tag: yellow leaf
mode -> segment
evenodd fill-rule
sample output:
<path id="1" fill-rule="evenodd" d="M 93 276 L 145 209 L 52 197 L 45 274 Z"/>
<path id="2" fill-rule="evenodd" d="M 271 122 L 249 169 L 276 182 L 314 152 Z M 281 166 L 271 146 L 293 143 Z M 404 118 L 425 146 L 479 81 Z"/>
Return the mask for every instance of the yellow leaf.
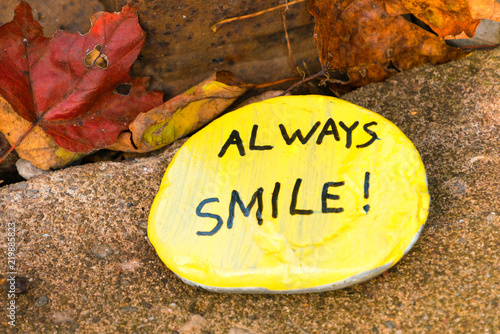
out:
<path id="1" fill-rule="evenodd" d="M 80 158 L 85 155 L 67 151 L 56 144 L 53 138 L 38 126 L 35 126 L 16 147 L 16 151 L 20 157 L 30 162 L 37 167 L 46 170 L 51 168 L 55 169 L 60 168 L 75 160 Z M 20 138 L 33 124 L 26 120 L 16 113 L 8 102 L 0 96 L 0 118 L 3 122 L 0 122 L 0 130 L 8 140 L 11 145 L 17 143 Z"/>
<path id="2" fill-rule="evenodd" d="M 214 74 L 201 83 L 148 112 L 140 114 L 129 126 L 130 131 L 121 133 L 116 143 L 108 148 L 127 152 L 147 152 L 158 149 L 175 141 L 202 127 L 218 116 L 240 96 L 252 86 L 235 78 L 230 72 L 221 71 Z"/>

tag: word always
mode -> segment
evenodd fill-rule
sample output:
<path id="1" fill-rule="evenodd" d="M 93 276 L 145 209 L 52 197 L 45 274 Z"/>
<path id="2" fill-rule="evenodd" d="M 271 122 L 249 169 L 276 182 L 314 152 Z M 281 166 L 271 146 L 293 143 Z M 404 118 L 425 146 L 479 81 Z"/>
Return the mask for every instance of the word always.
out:
<path id="1" fill-rule="evenodd" d="M 300 129 L 297 129 L 290 137 L 283 123 L 278 125 L 281 133 L 281 134 L 287 145 L 292 145 L 297 138 L 304 146 L 309 141 L 321 124 L 318 120 L 304 137 Z M 225 154 L 231 145 L 235 145 L 239 152 L 240 156 L 245 156 L 245 149 L 239 133 L 237 130 L 233 130 L 219 152 L 218 157 L 222 158 Z M 316 140 L 316 144 L 321 145 L 326 135 L 332 135 L 336 141 L 341 141 L 340 135 L 335 122 L 331 117 L 325 123 Z M 256 145 L 258 129 L 258 125 L 254 124 L 252 130 L 249 145 L 249 150 L 271 150 L 275 146 L 269 145 Z M 345 140 L 345 148 L 351 148 L 352 144 L 352 137 L 354 130 L 358 127 L 359 123 L 358 121 L 355 122 L 349 127 L 340 120 L 339 125 L 346 133 Z M 369 128 L 378 124 L 375 122 L 370 122 L 363 125 L 362 129 L 372 137 L 366 142 L 355 146 L 358 148 L 362 148 L 370 146 L 378 137 L 376 133 Z"/>

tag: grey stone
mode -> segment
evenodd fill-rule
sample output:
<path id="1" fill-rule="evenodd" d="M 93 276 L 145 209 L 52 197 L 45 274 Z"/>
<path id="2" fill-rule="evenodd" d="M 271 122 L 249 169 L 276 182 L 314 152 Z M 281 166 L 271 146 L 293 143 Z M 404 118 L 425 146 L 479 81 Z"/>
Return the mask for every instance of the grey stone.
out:
<path id="1" fill-rule="evenodd" d="M 491 212 L 493 213 L 488 214 L 486 218 L 486 221 L 490 223 L 493 223 L 494 222 L 496 217 L 496 213 L 495 212 Z"/>
<path id="2" fill-rule="evenodd" d="M 385 326 L 392 329 L 396 328 L 396 326 L 397 326 L 395 322 L 391 321 L 386 321 L 385 324 Z"/>
<path id="3" fill-rule="evenodd" d="M 138 308 L 133 306 L 124 306 L 126 307 L 122 307 L 121 310 L 125 312 L 137 312 L 138 310 Z"/>
<path id="4" fill-rule="evenodd" d="M 20 175 L 27 180 L 31 179 L 35 177 L 50 173 L 50 171 L 44 170 L 37 167 L 33 165 L 30 161 L 21 158 L 17 160 L 16 165 L 17 170 L 19 174 Z"/>
<path id="5" fill-rule="evenodd" d="M 46 296 L 42 296 L 40 297 L 35 301 L 34 306 L 36 307 L 40 307 L 46 305 L 49 301 L 48 297 Z"/>

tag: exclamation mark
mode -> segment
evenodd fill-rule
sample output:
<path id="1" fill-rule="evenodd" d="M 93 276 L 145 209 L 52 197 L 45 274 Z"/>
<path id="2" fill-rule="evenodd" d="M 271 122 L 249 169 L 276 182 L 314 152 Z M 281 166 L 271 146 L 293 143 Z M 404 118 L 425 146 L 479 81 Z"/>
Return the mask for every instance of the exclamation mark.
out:
<path id="1" fill-rule="evenodd" d="M 364 185 L 364 198 L 367 199 L 369 198 L 369 186 L 370 172 L 366 172 L 365 174 Z M 370 209 L 370 207 L 367 203 L 363 208 L 367 214 Z"/>

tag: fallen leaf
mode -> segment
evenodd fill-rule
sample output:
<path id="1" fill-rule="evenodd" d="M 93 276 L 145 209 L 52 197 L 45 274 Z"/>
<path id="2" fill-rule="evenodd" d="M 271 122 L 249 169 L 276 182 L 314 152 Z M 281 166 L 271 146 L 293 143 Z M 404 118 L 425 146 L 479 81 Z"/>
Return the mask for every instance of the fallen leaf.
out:
<path id="1" fill-rule="evenodd" d="M 470 10 L 472 17 L 478 19 L 484 19 L 496 21 L 500 21 L 500 2 L 497 0 L 469 0 Z"/>
<path id="2" fill-rule="evenodd" d="M 309 10 L 316 19 L 316 23 L 314 36 L 319 52 L 319 58 L 323 68 L 328 69 L 328 76 L 327 81 L 331 83 L 332 89 L 346 91 L 373 82 L 385 80 L 400 71 L 405 70 L 428 63 L 440 64 L 464 56 L 466 52 L 448 46 L 437 36 L 407 21 L 400 15 L 393 16 L 387 12 L 384 0 L 311 0 L 309 4 Z"/>
<path id="3" fill-rule="evenodd" d="M 95 13 L 104 10 L 103 4 L 98 0 L 59 0 L 55 1 L 39 0 L 28 0 L 29 3 L 33 10 L 33 15 L 43 27 L 43 32 L 46 37 L 52 36 L 58 29 L 73 33 L 80 32 L 87 32 L 90 28 L 90 17 Z M 14 15 L 14 11 L 20 0 L 2 0 L 0 3 L 0 25 L 7 22 L 11 21 Z"/>
<path id="4" fill-rule="evenodd" d="M 500 20 L 500 3 L 496 0 L 459 0 L 455 1 L 437 0 L 385 0 L 387 12 L 391 15 L 412 14 L 425 23 L 442 38 L 459 35 L 463 32 L 469 37 L 473 37 L 481 19 Z"/>
<path id="5" fill-rule="evenodd" d="M 163 93 L 146 91 L 149 78 L 130 78 L 128 72 L 144 44 L 145 34 L 140 27 L 134 8 L 125 5 L 121 13 L 98 13 L 91 18 L 92 29 L 85 35 L 67 33 L 60 30 L 50 39 L 44 37 L 41 25 L 33 19 L 31 7 L 22 1 L 16 9 L 14 20 L 0 27 L 0 93 L 10 104 L 16 113 L 31 124 L 29 129 L 39 128 L 52 137 L 58 146 L 69 152 L 87 153 L 114 143 L 119 135 L 140 112 L 146 111 L 162 103 Z M 17 146 L 17 141 L 25 135 L 25 130 L 12 127 L 7 130 L 10 145 Z M 30 160 L 37 167 L 44 168 L 52 163 Z M 4 110 L 0 108 L 0 119 L 7 117 Z M 32 140 L 37 141 L 39 136 L 35 135 Z M 39 140 L 44 143 L 45 138 Z"/>
<path id="6" fill-rule="evenodd" d="M 10 143 L 16 143 L 23 133 L 27 133 L 26 137 L 16 146 L 16 151 L 20 158 L 30 161 L 39 168 L 46 170 L 52 168 L 56 169 L 62 167 L 75 160 L 81 158 L 83 154 L 70 152 L 58 146 L 54 139 L 46 133 L 37 125 L 30 130 L 32 123 L 23 118 L 17 113 L 13 109 L 7 101 L 0 96 L 0 132 L 4 134 L 7 139 Z M 6 152 L 4 149 L 0 152 Z"/>
<path id="7" fill-rule="evenodd" d="M 129 126 L 130 131 L 122 133 L 115 144 L 106 148 L 110 149 L 131 152 L 148 152 L 165 146 L 202 127 L 218 116 L 240 96 L 248 90 L 251 86 L 234 77 L 232 73 L 225 71 L 221 71 L 214 74 L 199 84 L 159 106 L 145 113 L 140 114 Z"/>

